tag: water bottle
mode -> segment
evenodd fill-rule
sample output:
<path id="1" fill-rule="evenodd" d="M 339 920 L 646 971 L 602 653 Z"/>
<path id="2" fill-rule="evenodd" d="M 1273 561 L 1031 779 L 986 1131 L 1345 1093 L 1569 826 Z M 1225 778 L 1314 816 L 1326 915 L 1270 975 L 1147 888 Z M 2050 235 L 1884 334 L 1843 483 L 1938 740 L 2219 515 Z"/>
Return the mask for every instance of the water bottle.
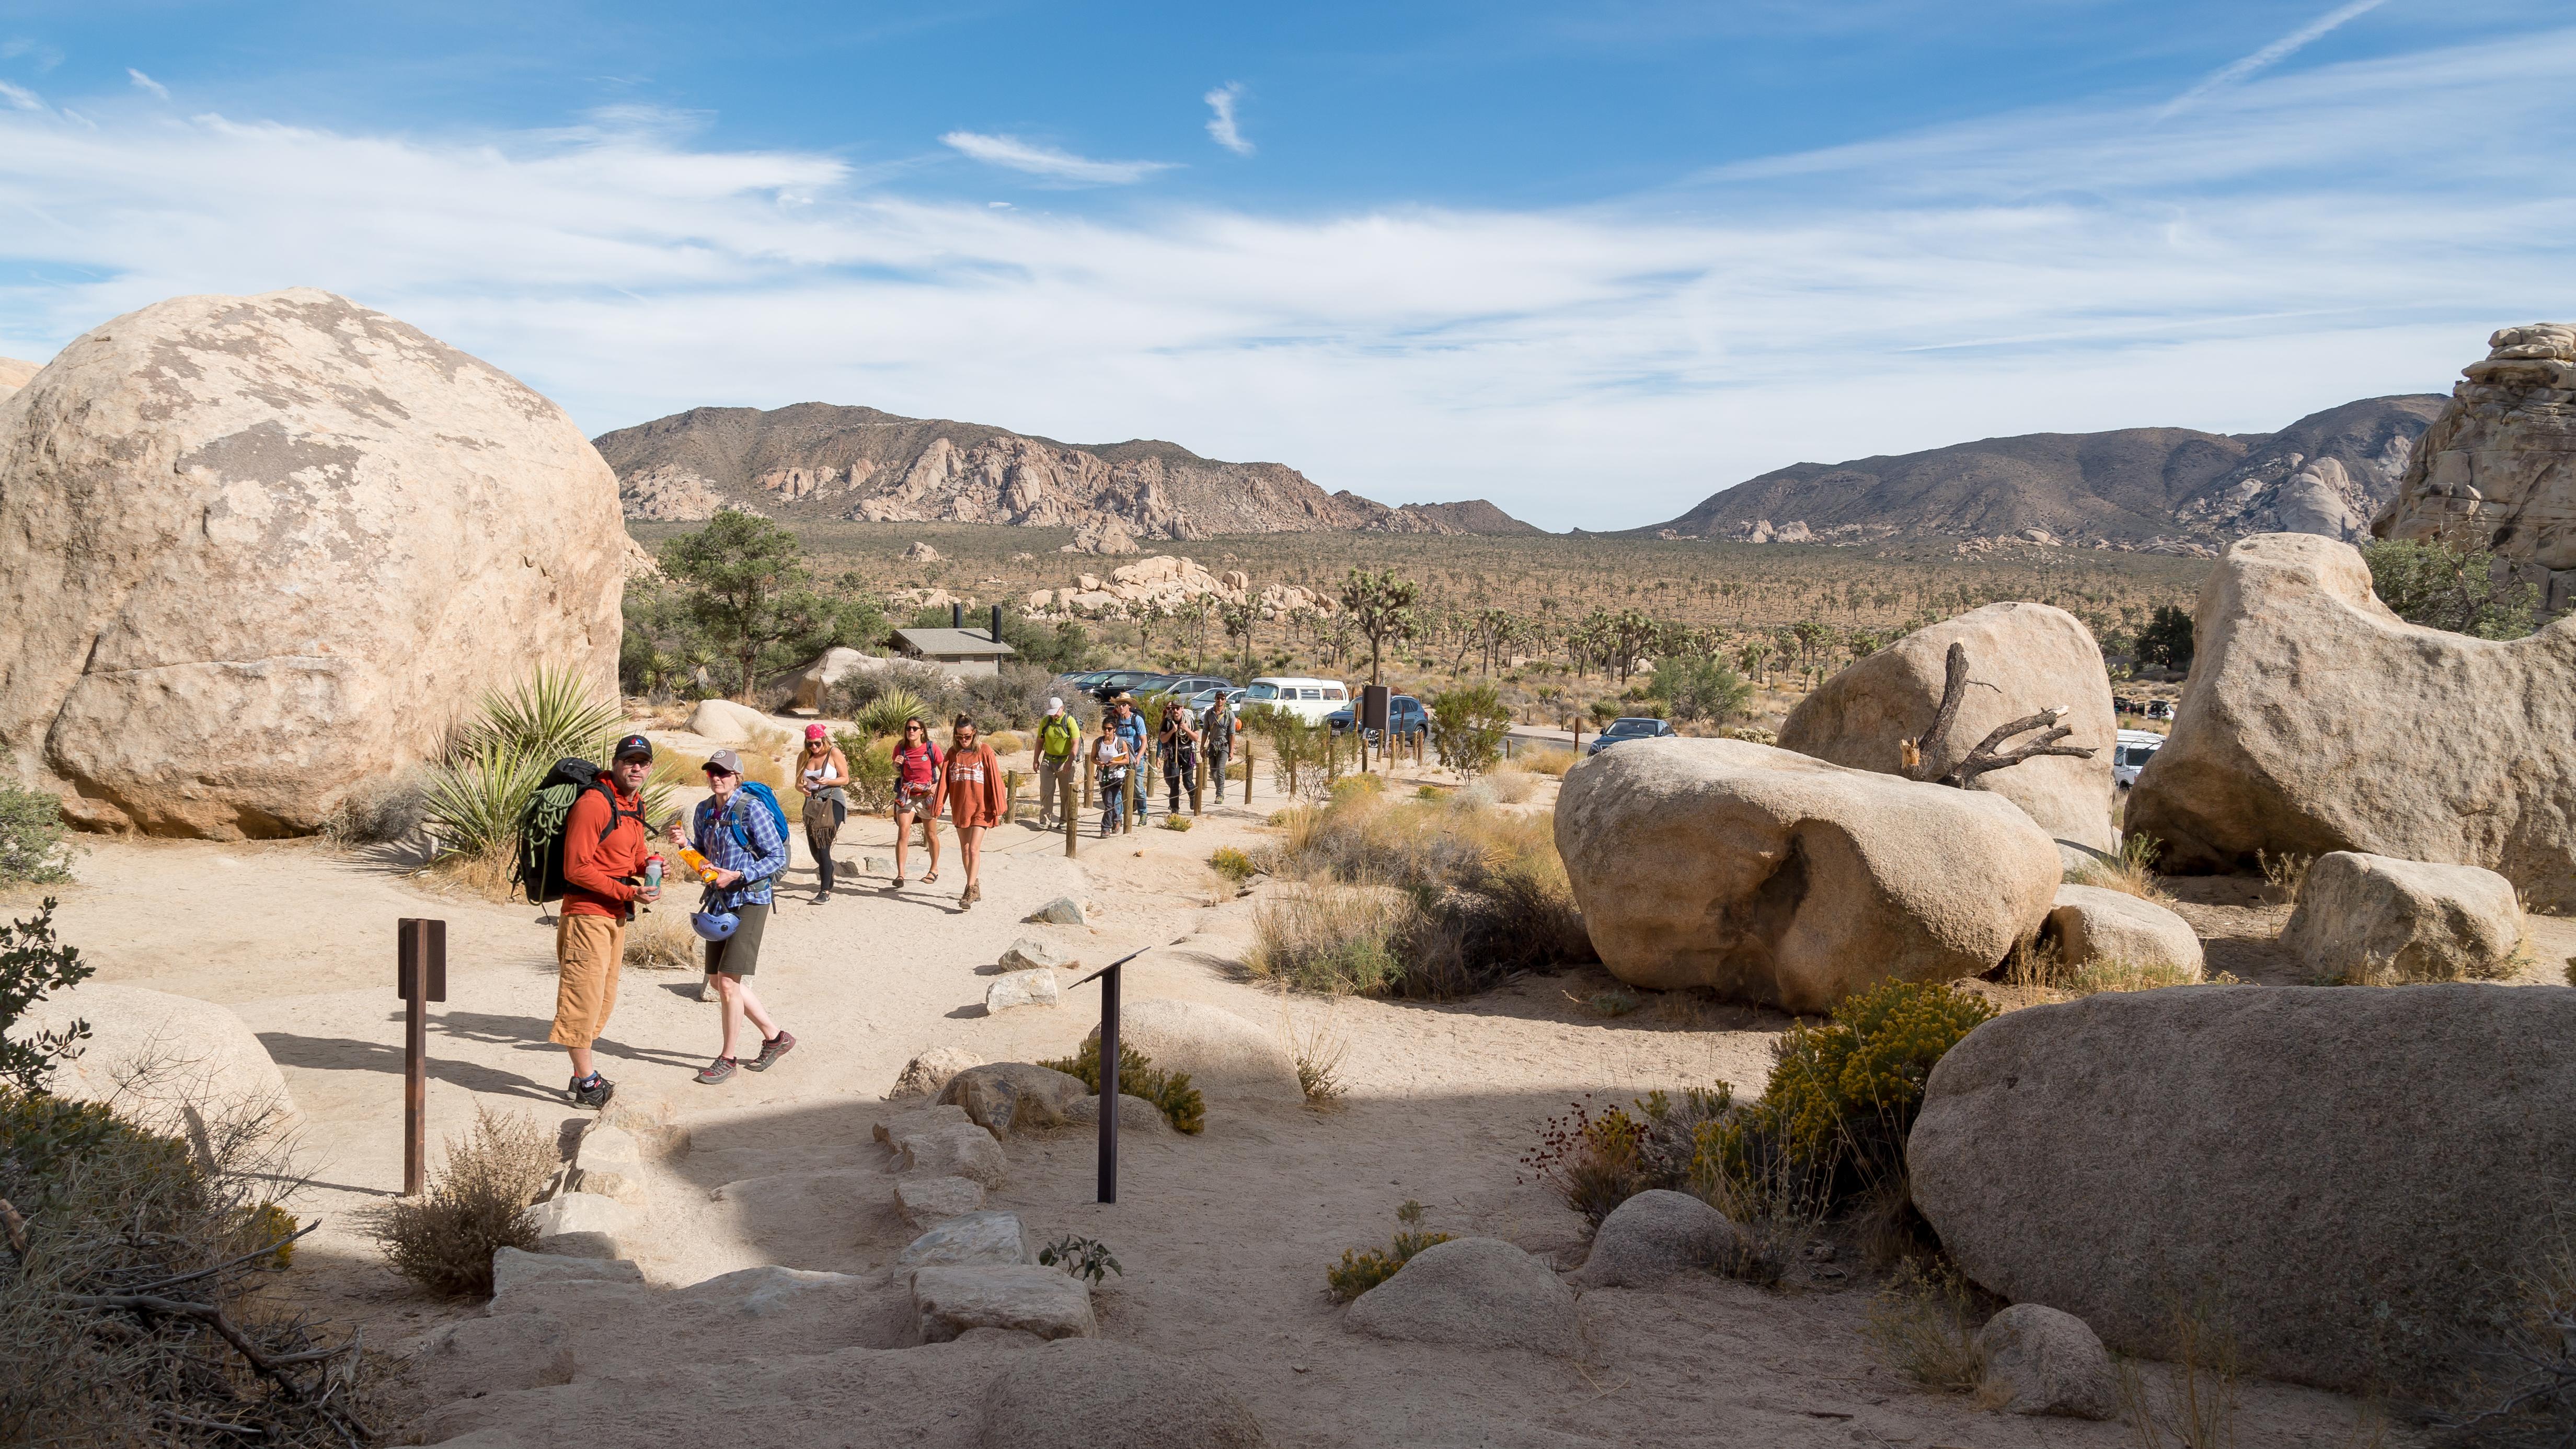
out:
<path id="1" fill-rule="evenodd" d="M 644 877 L 645 888 L 649 891 L 656 891 L 661 887 L 664 871 L 664 860 L 659 854 L 649 855 L 645 866 Z"/>

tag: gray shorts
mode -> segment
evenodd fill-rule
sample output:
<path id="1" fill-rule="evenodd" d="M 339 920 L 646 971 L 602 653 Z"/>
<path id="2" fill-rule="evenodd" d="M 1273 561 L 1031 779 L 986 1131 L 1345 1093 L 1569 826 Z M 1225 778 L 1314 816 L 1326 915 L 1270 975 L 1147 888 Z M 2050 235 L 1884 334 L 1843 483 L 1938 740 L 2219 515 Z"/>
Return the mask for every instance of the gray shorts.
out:
<path id="1" fill-rule="evenodd" d="M 747 903 L 736 908 L 739 925 L 729 940 L 705 942 L 707 974 L 723 974 L 739 978 L 751 976 L 756 968 L 762 933 L 770 910 L 769 903 Z"/>

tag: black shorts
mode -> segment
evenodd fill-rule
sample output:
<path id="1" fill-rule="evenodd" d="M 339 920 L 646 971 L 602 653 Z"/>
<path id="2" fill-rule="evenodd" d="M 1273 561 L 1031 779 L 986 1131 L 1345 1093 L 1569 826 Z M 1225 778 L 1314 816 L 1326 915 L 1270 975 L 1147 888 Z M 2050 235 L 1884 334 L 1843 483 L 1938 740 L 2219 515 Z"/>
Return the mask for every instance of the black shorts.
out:
<path id="1" fill-rule="evenodd" d="M 735 910 L 739 923 L 733 935 L 726 940 L 706 942 L 706 970 L 708 974 L 723 974 L 739 978 L 751 976 L 756 969 L 762 934 L 770 907 L 768 903 L 746 903 Z"/>

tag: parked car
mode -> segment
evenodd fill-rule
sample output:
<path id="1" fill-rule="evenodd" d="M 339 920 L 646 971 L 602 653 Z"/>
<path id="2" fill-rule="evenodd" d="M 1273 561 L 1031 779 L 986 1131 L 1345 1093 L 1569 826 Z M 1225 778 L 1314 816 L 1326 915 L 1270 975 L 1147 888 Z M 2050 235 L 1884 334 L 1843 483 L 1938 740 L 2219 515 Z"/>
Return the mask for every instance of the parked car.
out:
<path id="1" fill-rule="evenodd" d="M 1269 705 L 1298 715 L 1310 723 L 1316 723 L 1350 699 L 1348 688 L 1342 681 L 1311 677 L 1266 676 L 1252 680 L 1245 689 L 1241 705 Z"/>
<path id="2" fill-rule="evenodd" d="M 2156 733 L 2124 729 L 2118 731 L 2113 760 L 2113 777 L 2118 788 L 2126 789 L 2133 785 L 2145 765 L 2165 742 L 2167 737 Z"/>
<path id="3" fill-rule="evenodd" d="M 1159 671 L 1127 669 L 1106 671 L 1085 688 L 1098 700 L 1105 703 L 1122 692 L 1144 694 L 1151 683 L 1167 677 Z"/>
<path id="4" fill-rule="evenodd" d="M 1417 737 L 1428 733 L 1428 712 L 1417 698 L 1409 695 L 1393 695 L 1389 702 L 1390 731 L 1394 738 L 1408 745 Z M 1359 703 L 1355 701 L 1327 715 L 1324 721 L 1328 728 L 1337 733 L 1352 729 Z M 1374 740 L 1377 733 L 1368 730 L 1366 737 Z"/>
<path id="5" fill-rule="evenodd" d="M 1176 695 L 1193 699 L 1221 687 L 1230 691 L 1236 688 L 1231 681 L 1221 677 L 1201 675 L 1175 675 L 1157 679 L 1135 689 L 1140 699 L 1147 693 Z"/>
<path id="6" fill-rule="evenodd" d="M 1610 722 L 1596 738 L 1584 748 L 1587 756 L 1598 754 L 1612 745 L 1638 739 L 1672 737 L 1677 733 L 1668 721 L 1649 717 L 1621 717 Z"/>

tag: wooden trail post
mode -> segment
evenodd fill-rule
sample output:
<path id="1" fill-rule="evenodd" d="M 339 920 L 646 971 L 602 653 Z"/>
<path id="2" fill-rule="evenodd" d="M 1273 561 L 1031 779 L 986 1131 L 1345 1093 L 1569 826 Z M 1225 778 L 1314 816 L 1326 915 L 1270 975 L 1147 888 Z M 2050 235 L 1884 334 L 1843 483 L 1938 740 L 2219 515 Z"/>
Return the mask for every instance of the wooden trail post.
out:
<path id="1" fill-rule="evenodd" d="M 404 1196 L 417 1196 L 425 1191 L 426 1003 L 445 1000 L 446 923 L 443 919 L 403 918 L 397 922 L 397 992 L 406 1005 L 406 1039 L 404 1077 Z"/>
<path id="2" fill-rule="evenodd" d="M 1087 812 L 1092 808 L 1093 800 L 1094 779 L 1097 772 L 1096 764 L 1086 761 L 1082 774 L 1081 795 L 1082 809 Z"/>
<path id="3" fill-rule="evenodd" d="M 1069 860 L 1077 855 L 1078 816 L 1076 809 L 1076 789 L 1069 761 L 1068 768 L 1060 774 L 1059 791 L 1064 822 L 1064 839 L 1065 855 Z"/>
<path id="4" fill-rule="evenodd" d="M 1245 771 L 1244 803 L 1248 808 L 1252 802 L 1253 748 L 1251 740 L 1247 737 L 1243 740 Z"/>
<path id="5" fill-rule="evenodd" d="M 1006 802 L 1003 823 L 1015 823 L 1018 817 L 1020 777 L 1016 769 L 1006 770 Z"/>

